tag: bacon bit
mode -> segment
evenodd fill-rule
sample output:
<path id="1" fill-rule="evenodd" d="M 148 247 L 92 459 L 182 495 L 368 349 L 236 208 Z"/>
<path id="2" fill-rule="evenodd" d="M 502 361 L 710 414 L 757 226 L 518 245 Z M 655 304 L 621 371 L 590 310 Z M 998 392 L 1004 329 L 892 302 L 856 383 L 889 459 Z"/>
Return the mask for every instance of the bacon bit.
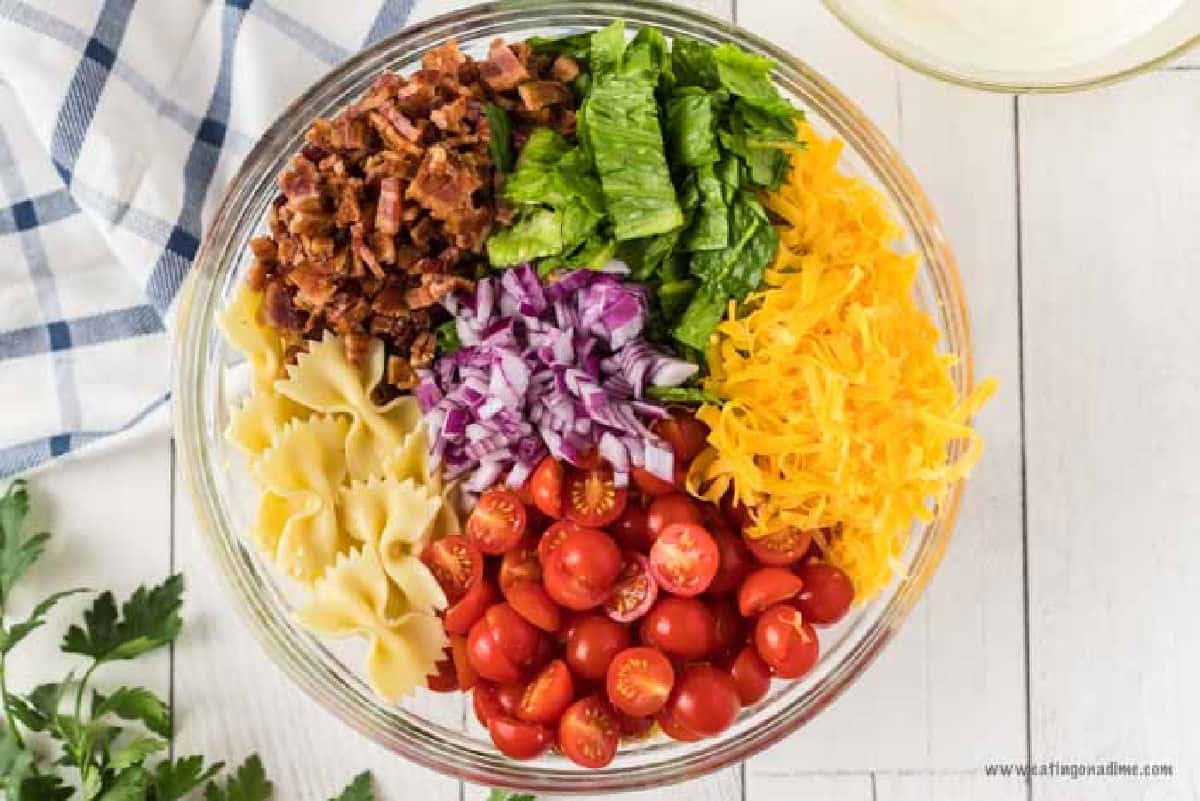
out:
<path id="1" fill-rule="evenodd" d="M 396 103 L 405 113 L 415 115 L 424 115 L 428 113 L 434 101 L 438 77 L 436 73 L 421 71 L 414 75 L 412 80 L 396 94 Z"/>
<path id="2" fill-rule="evenodd" d="M 278 246 L 274 239 L 267 236 L 258 236 L 251 239 L 249 244 L 254 258 L 268 265 L 273 265 L 278 263 Z"/>
<path id="3" fill-rule="evenodd" d="M 419 285 L 409 289 L 406 293 L 406 303 L 410 309 L 421 309 L 430 307 L 437 303 L 444 297 L 452 292 L 460 289 L 468 291 L 473 290 L 474 282 L 463 277 L 443 274 L 422 274 Z"/>
<path id="4" fill-rule="evenodd" d="M 399 179 L 394 177 L 383 178 L 380 184 L 380 190 L 375 220 L 375 227 L 378 232 L 390 235 L 396 235 L 400 229 L 401 195 L 401 184 Z"/>
<path id="5" fill-rule="evenodd" d="M 401 390 L 412 389 L 417 383 L 417 376 L 407 361 L 397 356 L 390 356 L 387 361 L 387 383 Z"/>
<path id="6" fill-rule="evenodd" d="M 313 198 L 319 199 L 320 195 L 317 186 L 318 179 L 316 165 L 307 159 L 301 157 L 297 157 L 292 160 L 290 168 L 284 171 L 279 178 L 279 186 L 283 195 L 292 203 Z"/>
<path id="7" fill-rule="evenodd" d="M 484 81 L 492 90 L 500 92 L 512 90 L 530 77 L 528 71 L 509 46 L 504 43 L 502 39 L 496 38 L 491 44 L 489 50 L 489 58 L 480 68 L 481 75 Z"/>
<path id="8" fill-rule="evenodd" d="M 421 62 L 423 69 L 445 72 L 457 75 L 459 69 L 467 60 L 460 50 L 456 39 L 452 38 L 444 44 L 427 52 L 423 57 Z"/>
<path id="9" fill-rule="evenodd" d="M 263 322 L 267 325 L 286 331 L 298 332 L 303 330 L 307 323 L 308 315 L 294 305 L 291 295 L 281 281 L 266 284 L 261 310 Z"/>
<path id="10" fill-rule="evenodd" d="M 383 115 L 400 134 L 411 142 L 417 143 L 421 137 L 421 132 L 406 115 L 393 104 L 389 104 L 380 111 Z"/>
<path id="11" fill-rule="evenodd" d="M 430 331 L 421 331 L 414 339 L 410 347 L 410 355 L 409 362 L 412 367 L 419 369 L 427 368 L 433 363 L 436 347 L 436 335 Z"/>
<path id="12" fill-rule="evenodd" d="M 560 54 L 555 59 L 551 68 L 551 73 L 554 79 L 565 83 L 569 83 L 573 81 L 580 75 L 581 71 L 579 63 L 573 58 L 565 54 Z"/>
<path id="13" fill-rule="evenodd" d="M 347 361 L 356 366 L 362 364 L 369 350 L 372 339 L 369 335 L 361 332 L 350 331 L 343 334 L 343 350 Z"/>
<path id="14" fill-rule="evenodd" d="M 430 211 L 435 218 L 447 221 L 472 209 L 472 194 L 485 183 L 477 170 L 439 144 L 435 144 L 429 148 L 406 192 L 406 197 L 415 200 Z"/>
<path id="15" fill-rule="evenodd" d="M 453 101 L 430 112 L 430 119 L 440 130 L 455 133 L 461 133 L 464 119 L 468 111 L 468 101 L 466 97 L 460 96 Z"/>
<path id="16" fill-rule="evenodd" d="M 248 272 L 246 278 L 247 285 L 255 292 L 262 292 L 265 286 L 270 271 L 270 267 L 262 261 L 258 259 L 254 259 Z"/>
<path id="17" fill-rule="evenodd" d="M 402 285 L 390 284 L 383 289 L 375 298 L 372 304 L 372 311 L 377 314 L 388 316 L 397 316 L 408 311 L 408 306 L 405 299 L 405 290 Z"/>
<path id="18" fill-rule="evenodd" d="M 554 105 L 565 103 L 572 99 L 572 95 L 569 89 L 562 83 L 554 81 L 529 81 L 518 86 L 518 93 L 525 107 L 533 112 Z"/>
<path id="19" fill-rule="evenodd" d="M 337 288 L 333 278 L 316 264 L 309 262 L 305 262 L 295 267 L 288 275 L 288 280 L 298 288 L 297 296 L 299 300 L 308 306 L 315 309 L 324 306 L 333 296 L 336 292 Z"/>

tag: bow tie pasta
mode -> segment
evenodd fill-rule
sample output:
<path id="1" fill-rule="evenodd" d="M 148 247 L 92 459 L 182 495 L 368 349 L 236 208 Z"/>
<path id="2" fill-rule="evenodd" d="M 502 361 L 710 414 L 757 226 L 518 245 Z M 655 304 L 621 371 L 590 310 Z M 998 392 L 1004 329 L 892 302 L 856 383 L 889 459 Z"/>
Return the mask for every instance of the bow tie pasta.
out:
<path id="1" fill-rule="evenodd" d="M 370 545 L 338 558 L 337 562 L 315 586 L 299 611 L 299 621 L 310 629 L 326 636 L 342 638 L 357 635 L 368 640 L 367 677 L 374 691 L 387 701 L 394 702 L 424 683 L 425 677 L 434 671 L 448 641 L 439 619 L 433 615 L 413 610 L 404 599 L 394 594 L 377 553 Z"/>
<path id="2" fill-rule="evenodd" d="M 272 445 L 279 432 L 291 421 L 308 417 L 308 410 L 286 397 L 276 394 L 269 389 L 258 389 L 231 411 L 229 424 L 226 433 L 227 438 L 240 448 L 252 460 L 257 458 Z"/>
<path id="3" fill-rule="evenodd" d="M 253 370 L 256 388 L 268 388 L 279 377 L 284 358 L 284 346 L 280 335 L 260 323 L 260 314 L 263 296 L 243 283 L 239 288 L 233 300 L 218 318 L 218 325 L 230 345 L 246 356 Z"/>
<path id="4" fill-rule="evenodd" d="M 385 348 L 381 341 L 373 340 L 362 365 L 358 368 L 345 359 L 342 340 L 337 335 L 327 332 L 321 341 L 311 343 L 308 351 L 299 355 L 295 364 L 286 367 L 287 377 L 275 383 L 278 392 L 315 411 L 348 415 L 352 421 L 345 445 L 347 462 L 351 478 L 357 480 L 384 475 L 388 464 L 403 447 L 406 437 L 420 425 L 421 415 L 417 402 L 410 396 L 401 396 L 383 405 L 376 405 L 370 394 L 382 377 L 386 359 Z"/>

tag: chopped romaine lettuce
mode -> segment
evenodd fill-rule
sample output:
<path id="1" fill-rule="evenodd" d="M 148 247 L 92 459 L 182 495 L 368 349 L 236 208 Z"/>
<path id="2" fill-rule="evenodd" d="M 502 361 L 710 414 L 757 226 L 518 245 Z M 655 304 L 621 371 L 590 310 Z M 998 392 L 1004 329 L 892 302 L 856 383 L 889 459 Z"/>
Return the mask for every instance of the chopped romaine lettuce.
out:
<path id="1" fill-rule="evenodd" d="M 717 120 L 712 95 L 698 91 L 673 96 L 666 103 L 666 126 L 671 146 L 670 153 L 672 164 L 693 167 L 714 164 L 720 157 L 717 142 L 716 124 Z"/>
<path id="2" fill-rule="evenodd" d="M 689 179 L 698 195 L 698 203 L 692 214 L 691 221 L 682 238 L 680 245 L 686 251 L 717 250 L 727 246 L 729 238 L 729 210 L 724 197 L 721 183 L 716 174 L 712 165 L 705 165 L 697 168 Z"/>
<path id="3" fill-rule="evenodd" d="M 671 56 L 672 74 L 676 85 L 698 87 L 710 90 L 718 89 L 719 79 L 713 46 L 694 40 L 680 37 L 675 39 L 672 44 Z"/>
<path id="4" fill-rule="evenodd" d="M 559 212 L 550 209 L 538 208 L 522 214 L 511 227 L 498 231 L 488 238 L 486 245 L 489 261 L 494 267 L 510 266 L 561 253 L 564 246 L 562 238 L 562 220 Z"/>
<path id="5" fill-rule="evenodd" d="M 513 159 L 511 145 L 511 123 L 507 113 L 504 109 L 489 102 L 485 107 L 489 133 L 489 150 L 493 163 L 503 173 L 511 172 L 513 165 Z"/>
<path id="6" fill-rule="evenodd" d="M 726 43 L 716 47 L 713 53 L 720 84 L 733 95 L 737 96 L 766 112 L 782 117 L 790 116 L 794 113 L 790 104 L 782 98 L 769 76 L 773 65 L 770 59 L 743 51 L 734 45 Z"/>
<path id="7" fill-rule="evenodd" d="M 578 33 L 555 37 L 532 37 L 526 42 L 534 52 L 547 55 L 555 55 L 564 54 L 580 60 L 586 60 L 589 54 L 591 39 L 591 33 Z"/>

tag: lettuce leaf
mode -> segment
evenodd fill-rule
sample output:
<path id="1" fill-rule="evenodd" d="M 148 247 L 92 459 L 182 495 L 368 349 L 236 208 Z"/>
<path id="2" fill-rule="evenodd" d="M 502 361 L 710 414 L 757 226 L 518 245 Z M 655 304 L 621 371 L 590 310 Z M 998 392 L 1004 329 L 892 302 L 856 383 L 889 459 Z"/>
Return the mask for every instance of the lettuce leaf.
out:
<path id="1" fill-rule="evenodd" d="M 724 198 L 722 185 L 716 174 L 712 165 L 705 165 L 697 168 L 690 178 L 691 183 L 698 195 L 698 204 L 693 213 L 692 219 L 681 240 L 680 245 L 686 251 L 718 250 L 726 247 L 729 240 L 729 209 Z"/>
<path id="2" fill-rule="evenodd" d="M 768 113 L 780 117 L 790 117 L 793 113 L 792 107 L 781 95 L 769 76 L 774 63 L 770 59 L 743 51 L 734 45 L 726 43 L 718 46 L 712 51 L 720 84 L 733 95 L 740 97 L 747 103 Z"/>
<path id="3" fill-rule="evenodd" d="M 591 33 L 579 33 L 555 37 L 532 37 L 525 41 L 535 53 L 547 55 L 566 55 L 579 60 L 587 60 L 590 53 Z"/>
<path id="4" fill-rule="evenodd" d="M 697 92 L 676 95 L 667 100 L 666 107 L 666 127 L 671 148 L 670 153 L 672 164 L 693 167 L 714 164 L 720 157 L 717 140 L 717 116 L 713 98 L 709 93 Z"/>
<path id="5" fill-rule="evenodd" d="M 718 88 L 720 82 L 712 46 L 692 39 L 677 37 L 672 44 L 671 55 L 672 75 L 676 86 L 689 86 L 712 90 Z"/>
<path id="6" fill-rule="evenodd" d="M 489 152 L 495 166 L 503 173 L 509 173 L 513 167 L 513 158 L 511 144 L 511 122 L 507 113 L 504 109 L 490 102 L 485 105 L 485 113 L 488 121 L 489 135 Z"/>
<path id="7" fill-rule="evenodd" d="M 562 221 L 559 212 L 550 209 L 538 208 L 527 212 L 518 218 L 511 227 L 499 231 L 491 235 L 486 242 L 489 261 L 495 267 L 511 266 L 560 253 L 564 247 L 562 237 Z"/>

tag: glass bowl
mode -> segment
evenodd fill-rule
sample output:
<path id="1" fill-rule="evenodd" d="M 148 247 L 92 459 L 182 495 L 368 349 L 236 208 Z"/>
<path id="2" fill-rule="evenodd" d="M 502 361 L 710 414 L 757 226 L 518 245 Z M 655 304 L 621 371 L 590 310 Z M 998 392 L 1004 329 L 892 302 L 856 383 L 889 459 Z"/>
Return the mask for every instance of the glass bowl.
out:
<path id="1" fill-rule="evenodd" d="M 1144 18 L 1122 18 L 1121 25 L 1132 34 L 1130 38 L 1109 48 L 1098 38 L 1105 34 L 1100 28 L 1057 35 L 1056 41 L 1064 48 L 1058 59 L 1035 66 L 1030 59 L 1042 51 L 1012 52 L 1004 57 L 981 57 L 997 41 L 945 22 L 922 0 L 824 0 L 826 7 L 864 41 L 901 63 L 936 78 L 986 90 L 1015 93 L 1062 92 L 1091 88 L 1131 77 L 1175 58 L 1200 41 L 1200 0 L 1183 0 L 1175 7 L 1143 5 Z M 1000 26 L 992 19 L 989 30 Z"/>
<path id="2" fill-rule="evenodd" d="M 361 653 L 352 645 L 321 640 L 300 627 L 294 618 L 296 593 L 244 536 L 253 518 L 254 492 L 239 454 L 223 437 L 230 402 L 245 389 L 245 368 L 217 331 L 214 318 L 229 300 L 247 265 L 247 242 L 260 228 L 276 189 L 275 179 L 314 117 L 331 114 L 359 95 L 382 69 L 411 70 L 425 51 L 455 36 L 464 50 L 480 56 L 494 36 L 516 39 L 594 29 L 622 17 L 632 29 L 646 24 L 711 42 L 729 42 L 775 60 L 777 83 L 823 135 L 836 135 L 846 142 L 842 168 L 871 182 L 886 196 L 907 237 L 901 246 L 918 251 L 924 260 L 915 291 L 941 330 L 943 347 L 961 356 L 951 376 L 963 397 L 971 390 L 972 362 L 966 306 L 953 257 L 930 203 L 894 149 L 854 105 L 805 64 L 763 40 L 715 18 L 652 0 L 565 3 L 536 0 L 474 7 L 413 26 L 341 64 L 288 108 L 256 145 L 232 183 L 201 247 L 180 309 L 174 405 L 181 460 L 203 536 L 237 606 L 268 654 L 312 697 L 365 736 L 422 765 L 474 782 L 545 792 L 607 792 L 661 785 L 693 778 L 740 761 L 783 739 L 826 707 L 857 678 L 893 636 L 925 588 L 948 543 L 962 492 L 956 485 L 931 523 L 915 528 L 903 560 L 906 575 L 837 626 L 821 633 L 824 655 L 804 681 L 774 683 L 769 696 L 718 737 L 691 744 L 658 739 L 623 748 L 610 767 L 586 771 L 553 753 L 529 762 L 513 762 L 497 754 L 459 695 L 433 695 L 422 690 L 398 707 L 375 699 L 360 671 Z"/>

